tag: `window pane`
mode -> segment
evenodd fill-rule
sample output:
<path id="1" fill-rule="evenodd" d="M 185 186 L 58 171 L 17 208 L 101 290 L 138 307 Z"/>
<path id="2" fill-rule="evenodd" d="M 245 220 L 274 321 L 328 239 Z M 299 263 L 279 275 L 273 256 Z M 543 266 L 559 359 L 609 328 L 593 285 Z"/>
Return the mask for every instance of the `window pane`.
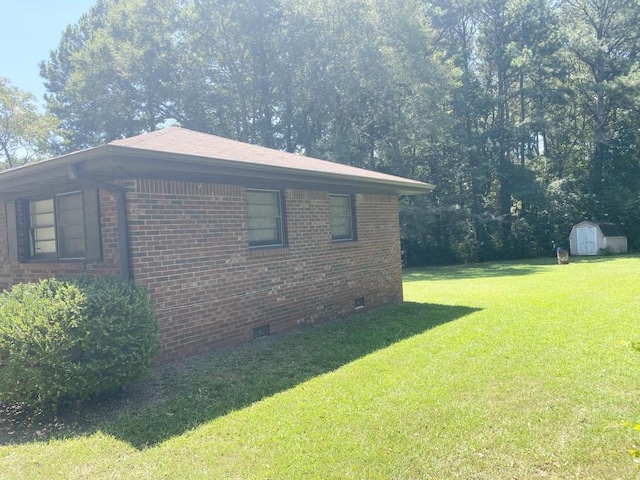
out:
<path id="1" fill-rule="evenodd" d="M 54 221 L 54 215 L 53 211 L 45 213 L 36 213 L 31 216 L 32 221 L 32 225 L 37 228 L 45 226 L 54 226 L 55 222 Z"/>
<path id="2" fill-rule="evenodd" d="M 280 204 L 280 192 L 276 191 L 261 191 L 247 190 L 246 194 L 247 208 L 248 234 L 250 246 L 258 246 L 279 245 L 283 244 L 281 211 Z"/>
<path id="3" fill-rule="evenodd" d="M 330 195 L 331 234 L 333 240 L 348 240 L 353 239 L 353 221 L 351 199 L 351 195 Z"/>
<path id="4" fill-rule="evenodd" d="M 78 191 L 77 193 L 60 195 L 56 196 L 57 204 L 57 220 L 59 225 L 76 224 L 83 224 L 83 213 L 82 194 Z"/>
<path id="5" fill-rule="evenodd" d="M 53 215 L 53 199 L 46 199 L 48 200 L 43 200 L 30 203 L 31 213 L 33 215 L 45 214 L 49 214 Z"/>
<path id="6" fill-rule="evenodd" d="M 54 219 L 53 199 L 48 199 L 29 203 L 30 219 L 30 238 L 29 247 L 31 256 L 55 256 L 56 250 Z"/>
<path id="7" fill-rule="evenodd" d="M 278 210 L 277 205 L 265 205 L 253 204 L 249 206 L 248 214 L 250 218 L 273 218 L 278 216 Z"/>
<path id="8" fill-rule="evenodd" d="M 52 254 L 55 255 L 56 249 L 55 240 L 39 240 L 34 243 L 35 251 L 31 253 L 34 256 L 39 256 L 41 255 L 48 256 Z"/>
<path id="9" fill-rule="evenodd" d="M 59 234 L 58 245 L 60 254 L 60 258 L 84 258 L 85 254 L 85 246 L 84 227 L 81 225 L 73 225 L 69 226 L 59 226 L 58 229 Z"/>
<path id="10" fill-rule="evenodd" d="M 75 192 L 73 193 L 60 195 L 56 196 L 56 227 L 58 240 L 59 258 L 63 259 L 84 258 L 86 250 L 85 243 L 83 202 L 81 192 Z"/>
<path id="11" fill-rule="evenodd" d="M 277 201 L 278 196 L 279 198 L 279 192 L 275 191 L 258 191 L 248 190 L 246 193 L 247 203 L 251 205 L 274 205 Z"/>
<path id="12" fill-rule="evenodd" d="M 51 240 L 55 241 L 55 227 L 41 227 L 39 228 L 33 228 L 33 237 L 37 242 L 42 241 L 51 241 Z"/>

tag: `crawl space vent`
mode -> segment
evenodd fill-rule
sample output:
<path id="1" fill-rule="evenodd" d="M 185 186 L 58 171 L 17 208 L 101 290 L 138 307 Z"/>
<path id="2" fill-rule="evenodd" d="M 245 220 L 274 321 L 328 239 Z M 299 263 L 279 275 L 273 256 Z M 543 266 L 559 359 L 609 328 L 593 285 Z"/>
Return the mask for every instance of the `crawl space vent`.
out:
<path id="1" fill-rule="evenodd" d="M 263 325 L 254 329 L 253 332 L 253 338 L 256 339 L 261 337 L 268 336 L 270 333 L 270 327 L 267 323 L 267 325 Z"/>

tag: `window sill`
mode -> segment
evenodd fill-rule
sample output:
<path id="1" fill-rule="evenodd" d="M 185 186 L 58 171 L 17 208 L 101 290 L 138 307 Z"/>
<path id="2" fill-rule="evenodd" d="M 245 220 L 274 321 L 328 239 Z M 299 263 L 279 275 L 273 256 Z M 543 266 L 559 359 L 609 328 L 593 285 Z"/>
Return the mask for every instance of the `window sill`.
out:
<path id="1" fill-rule="evenodd" d="M 20 262 L 27 264 L 68 264 L 87 263 L 87 259 L 66 259 L 44 258 L 33 258 Z"/>

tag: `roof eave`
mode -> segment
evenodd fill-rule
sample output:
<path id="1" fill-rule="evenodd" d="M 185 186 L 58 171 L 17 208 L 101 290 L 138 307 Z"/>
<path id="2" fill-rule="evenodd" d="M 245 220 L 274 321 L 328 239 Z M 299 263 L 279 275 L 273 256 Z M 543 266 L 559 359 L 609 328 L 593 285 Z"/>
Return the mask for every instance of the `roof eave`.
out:
<path id="1" fill-rule="evenodd" d="M 66 182 L 71 183 L 77 182 L 76 173 L 80 173 L 82 177 L 95 176 L 103 180 L 123 178 L 147 178 L 180 179 L 195 181 L 218 181 L 230 183 L 244 183 L 285 182 L 289 187 L 312 188 L 321 187 L 347 191 L 355 189 L 364 192 L 404 195 L 416 195 L 429 193 L 434 189 L 433 185 L 398 177 L 383 179 L 336 173 L 234 161 L 215 158 L 156 151 L 113 145 L 105 145 L 81 151 L 8 170 L 0 174 L 0 198 L 18 198 L 23 191 L 21 187 L 31 185 L 54 185 Z"/>
<path id="2" fill-rule="evenodd" d="M 264 181 L 287 181 L 290 186 L 310 184 L 359 187 L 367 191 L 405 195 L 416 195 L 430 193 L 436 187 L 430 184 L 407 179 L 395 178 L 383 179 L 336 173 L 251 163 L 217 158 L 155 151 L 112 145 L 107 145 L 108 166 L 112 169 L 120 172 L 119 176 L 139 177 L 150 176 L 166 178 L 164 175 L 187 177 L 191 174 L 198 175 L 197 179 L 202 179 L 201 175 L 208 175 L 225 180 L 233 179 L 235 183 L 244 183 L 248 179 L 248 183 Z M 83 172 L 97 174 L 107 166 L 104 159 L 98 163 L 90 159 L 81 167 Z M 143 175 L 141 171 L 146 171 L 148 175 Z M 180 157 L 180 164 L 175 160 Z"/>

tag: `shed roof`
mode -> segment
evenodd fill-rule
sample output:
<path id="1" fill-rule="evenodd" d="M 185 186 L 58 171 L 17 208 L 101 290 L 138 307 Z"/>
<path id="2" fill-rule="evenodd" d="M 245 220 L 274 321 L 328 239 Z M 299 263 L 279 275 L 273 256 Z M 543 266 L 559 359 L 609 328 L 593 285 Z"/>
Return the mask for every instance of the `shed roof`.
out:
<path id="1" fill-rule="evenodd" d="M 120 178 L 154 178 L 231 183 L 248 183 L 258 186 L 276 182 L 285 186 L 304 188 L 330 188 L 335 190 L 407 194 L 419 194 L 432 192 L 434 185 L 396 176 L 266 148 L 178 127 L 164 129 L 124 139 L 113 141 L 101 146 L 72 153 L 0 172 L 0 195 L 4 198 L 16 198 L 30 191 L 55 189 L 87 178 L 104 181 Z"/>
<path id="2" fill-rule="evenodd" d="M 621 225 L 613 223 L 607 222 L 596 222 L 600 229 L 602 233 L 605 237 L 621 237 L 626 236 L 624 229 Z"/>
<path id="3" fill-rule="evenodd" d="M 619 224 L 614 223 L 610 222 L 605 222 L 591 221 L 587 220 L 574 225 L 573 229 L 575 229 L 585 225 L 597 226 L 605 237 L 623 237 L 627 235 L 623 227 Z"/>

